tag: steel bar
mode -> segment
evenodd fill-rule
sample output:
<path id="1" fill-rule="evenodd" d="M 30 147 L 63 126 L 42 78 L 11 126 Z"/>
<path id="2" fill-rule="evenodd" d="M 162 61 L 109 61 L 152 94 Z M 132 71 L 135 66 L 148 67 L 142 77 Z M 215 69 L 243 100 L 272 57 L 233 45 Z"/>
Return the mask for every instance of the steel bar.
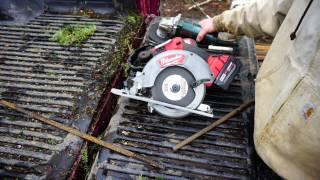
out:
<path id="1" fill-rule="evenodd" d="M 104 147 L 113 151 L 129 157 L 137 159 L 150 165 L 157 168 L 164 169 L 164 166 L 154 161 L 142 156 L 143 155 L 139 155 L 117 145 L 109 143 L 107 143 L 93 136 L 83 133 L 78 130 L 73 128 L 49 119 L 45 117 L 35 113 L 31 112 L 19 107 L 18 106 L 14 104 L 4 100 L 0 100 L 0 104 L 1 104 L 7 107 L 15 110 L 25 114 L 44 123 L 45 123 L 68 132 L 72 134 L 99 145 Z"/>
<path id="2" fill-rule="evenodd" d="M 179 150 L 180 149 L 186 145 L 190 143 L 194 140 L 205 134 L 210 131 L 214 128 L 226 121 L 237 114 L 241 112 L 248 107 L 254 104 L 254 100 L 250 100 L 250 101 L 244 103 L 234 110 L 230 112 L 218 120 L 214 122 L 208 126 L 194 134 L 188 138 L 182 141 L 176 145 L 173 149 L 175 151 Z"/>

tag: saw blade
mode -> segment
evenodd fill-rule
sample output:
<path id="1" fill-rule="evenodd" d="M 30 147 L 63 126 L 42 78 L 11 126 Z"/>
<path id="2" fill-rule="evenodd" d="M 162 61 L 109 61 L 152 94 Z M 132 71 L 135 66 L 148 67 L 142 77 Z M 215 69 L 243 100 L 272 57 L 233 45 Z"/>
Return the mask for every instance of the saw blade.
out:
<path id="1" fill-rule="evenodd" d="M 169 67 L 164 70 L 160 73 L 156 79 L 154 86 L 152 88 L 152 98 L 156 100 L 172 104 L 181 106 L 186 107 L 193 101 L 195 97 L 195 93 L 191 85 L 195 80 L 195 79 L 191 73 L 185 69 L 181 67 L 176 66 L 174 67 Z"/>

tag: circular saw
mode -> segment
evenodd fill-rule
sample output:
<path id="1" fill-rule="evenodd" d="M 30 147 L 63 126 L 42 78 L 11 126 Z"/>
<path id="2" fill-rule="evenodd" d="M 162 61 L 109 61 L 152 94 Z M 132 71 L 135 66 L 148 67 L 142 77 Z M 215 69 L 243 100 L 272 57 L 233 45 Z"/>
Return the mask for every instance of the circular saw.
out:
<path id="1" fill-rule="evenodd" d="M 229 55 L 210 55 L 205 51 L 197 46 L 194 40 L 190 39 L 184 39 L 180 37 L 176 37 L 154 47 L 143 47 L 135 51 L 128 59 L 128 64 L 134 71 L 133 75 L 126 80 L 124 89 L 112 89 L 113 93 L 121 96 L 125 96 L 130 98 L 147 102 L 149 111 L 151 112 L 155 111 L 162 115 L 169 117 L 178 118 L 186 116 L 191 113 L 199 114 L 204 116 L 213 117 L 211 107 L 202 103 L 206 92 L 206 88 L 212 85 L 218 86 L 226 90 L 239 70 L 240 64 L 237 59 Z"/>

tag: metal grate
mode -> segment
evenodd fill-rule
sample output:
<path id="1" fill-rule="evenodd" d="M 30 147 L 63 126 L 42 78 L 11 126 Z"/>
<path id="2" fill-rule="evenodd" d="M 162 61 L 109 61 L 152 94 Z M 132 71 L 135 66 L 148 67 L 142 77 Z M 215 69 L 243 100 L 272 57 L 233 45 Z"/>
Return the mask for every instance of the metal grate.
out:
<path id="1" fill-rule="evenodd" d="M 97 157 L 96 162 L 91 173 L 91 178 L 96 179 L 135 179 L 140 176 L 148 178 L 165 179 L 249 179 L 251 176 L 251 153 L 252 146 L 249 142 L 247 128 L 249 122 L 246 113 L 237 116 L 228 121 L 176 153 L 172 149 L 178 142 L 190 136 L 208 125 L 213 121 L 236 108 L 244 101 L 253 97 L 253 81 L 247 78 L 253 74 L 250 69 L 250 61 L 255 62 L 254 54 L 248 54 L 250 49 L 249 45 L 255 45 L 247 39 L 242 45 L 246 46 L 240 50 L 242 55 L 240 57 L 243 65 L 240 73 L 232 84 L 228 91 L 212 88 L 208 89 L 205 102 L 213 107 L 216 117 L 213 119 L 192 115 L 182 119 L 171 119 L 147 112 L 145 103 L 134 101 L 129 101 L 123 97 L 119 102 L 119 109 L 112 119 L 109 126 L 108 132 L 105 136 L 106 141 L 120 144 L 128 149 L 146 156 L 163 163 L 167 168 L 165 171 L 159 171 L 151 170 L 142 163 L 138 161 L 113 153 L 107 150 L 102 150 Z"/>
<path id="2" fill-rule="evenodd" d="M 42 14 L 24 25 L 14 25 L 0 26 L 0 98 L 14 102 L 21 107 L 40 113 L 62 123 L 73 126 L 86 132 L 93 115 L 91 111 L 95 109 L 101 94 L 96 91 L 96 80 L 92 74 L 96 72 L 103 63 L 103 56 L 111 52 L 116 40 L 117 34 L 124 26 L 122 22 L 118 20 L 96 19 L 78 16 L 64 15 Z M 35 179 L 43 177 L 62 178 L 66 176 L 75 156 L 79 151 L 82 141 L 78 138 L 29 118 L 19 113 L 0 106 L 0 177 Z M 79 46 L 63 47 L 56 43 L 48 40 L 55 31 L 66 24 L 94 24 L 98 27 L 96 33 Z"/>

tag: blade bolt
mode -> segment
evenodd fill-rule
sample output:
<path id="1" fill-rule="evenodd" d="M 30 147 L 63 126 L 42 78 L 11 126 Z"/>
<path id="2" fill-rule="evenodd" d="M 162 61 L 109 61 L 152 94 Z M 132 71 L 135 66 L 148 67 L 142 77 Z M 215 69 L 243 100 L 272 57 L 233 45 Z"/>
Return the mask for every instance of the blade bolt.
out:
<path id="1" fill-rule="evenodd" d="M 175 93 L 179 92 L 180 90 L 180 85 L 176 84 L 175 84 L 171 87 L 171 91 Z"/>

